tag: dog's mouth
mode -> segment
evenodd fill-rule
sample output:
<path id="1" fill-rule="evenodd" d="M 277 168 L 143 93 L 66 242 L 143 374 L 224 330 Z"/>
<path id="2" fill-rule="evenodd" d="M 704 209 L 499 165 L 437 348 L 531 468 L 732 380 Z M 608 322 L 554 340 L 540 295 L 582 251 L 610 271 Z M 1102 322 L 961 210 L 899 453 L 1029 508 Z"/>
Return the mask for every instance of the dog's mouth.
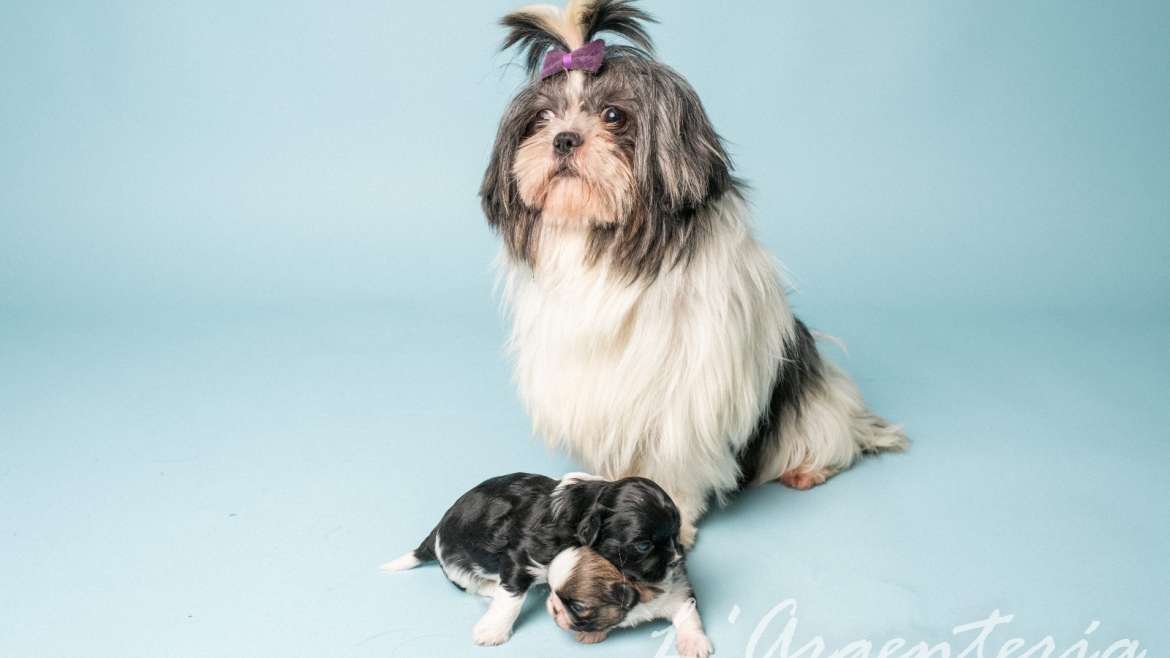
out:
<path id="1" fill-rule="evenodd" d="M 552 178 L 571 177 L 577 177 L 578 175 L 574 166 L 566 160 L 561 160 L 553 171 Z"/>
<path id="2" fill-rule="evenodd" d="M 598 628 L 596 624 L 581 624 L 571 623 L 569 631 L 581 633 L 594 633 L 604 629 Z"/>

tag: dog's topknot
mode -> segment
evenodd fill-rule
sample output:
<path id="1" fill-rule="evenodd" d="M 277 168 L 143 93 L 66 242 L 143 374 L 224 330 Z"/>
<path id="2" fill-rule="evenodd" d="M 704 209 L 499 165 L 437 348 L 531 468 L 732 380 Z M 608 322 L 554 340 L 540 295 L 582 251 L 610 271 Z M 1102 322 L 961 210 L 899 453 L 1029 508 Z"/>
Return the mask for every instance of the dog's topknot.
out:
<path id="1" fill-rule="evenodd" d="M 509 31 L 500 49 L 505 50 L 518 46 L 529 74 L 534 75 L 539 69 L 544 56 L 550 49 L 557 48 L 568 51 L 578 48 L 602 34 L 618 35 L 628 41 L 629 45 L 617 46 L 622 52 L 648 57 L 653 54 L 653 43 L 645 27 L 649 23 L 658 23 L 652 15 L 635 6 L 635 0 L 570 0 L 564 8 L 548 5 L 534 5 L 522 8 L 501 18 L 501 25 Z"/>

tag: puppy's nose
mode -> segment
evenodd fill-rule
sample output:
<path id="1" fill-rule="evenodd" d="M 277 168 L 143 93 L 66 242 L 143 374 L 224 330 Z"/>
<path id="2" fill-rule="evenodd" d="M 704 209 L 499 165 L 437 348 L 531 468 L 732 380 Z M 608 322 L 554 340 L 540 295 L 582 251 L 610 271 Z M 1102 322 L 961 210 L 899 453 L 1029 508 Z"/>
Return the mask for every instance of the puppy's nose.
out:
<path id="1" fill-rule="evenodd" d="M 577 132 L 561 132 L 554 136 L 553 144 L 556 153 L 563 156 L 569 154 L 575 148 L 581 145 L 582 141 L 582 137 Z"/>

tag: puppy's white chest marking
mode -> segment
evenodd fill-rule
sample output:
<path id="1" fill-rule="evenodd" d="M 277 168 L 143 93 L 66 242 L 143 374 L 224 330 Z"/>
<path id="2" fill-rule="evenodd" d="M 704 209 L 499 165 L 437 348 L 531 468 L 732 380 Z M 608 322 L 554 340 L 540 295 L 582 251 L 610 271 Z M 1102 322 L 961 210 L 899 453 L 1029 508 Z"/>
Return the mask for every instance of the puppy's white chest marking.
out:
<path id="1" fill-rule="evenodd" d="M 659 595 L 647 602 L 639 603 L 633 607 L 619 626 L 623 628 L 635 626 L 642 623 L 656 619 L 673 618 L 681 610 L 685 610 L 692 600 L 691 588 L 685 582 L 672 579 L 667 582 L 666 588 Z"/>
<path id="2" fill-rule="evenodd" d="M 525 570 L 534 578 L 533 584 L 542 584 L 548 582 L 549 572 L 548 565 L 540 565 L 533 561 Z"/>

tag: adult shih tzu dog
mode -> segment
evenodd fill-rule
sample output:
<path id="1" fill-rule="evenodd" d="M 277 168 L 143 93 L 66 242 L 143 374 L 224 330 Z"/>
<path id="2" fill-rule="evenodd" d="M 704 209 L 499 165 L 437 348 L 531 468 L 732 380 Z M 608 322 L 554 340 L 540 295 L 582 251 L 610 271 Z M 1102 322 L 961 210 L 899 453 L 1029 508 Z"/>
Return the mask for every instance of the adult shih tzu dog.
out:
<path id="1" fill-rule="evenodd" d="M 504 112 L 480 192 L 487 220 L 504 240 L 500 266 L 512 322 L 510 343 L 518 386 L 537 433 L 567 450 L 588 469 L 610 478 L 637 475 L 655 480 L 667 490 L 681 510 L 685 543 L 694 540 L 694 526 L 712 497 L 720 500 L 743 486 L 775 480 L 799 489 L 815 486 L 850 465 L 862 454 L 906 447 L 902 431 L 868 410 L 852 380 L 820 355 L 810 330 L 791 313 L 776 265 L 752 235 L 742 184 L 694 89 L 677 72 L 655 59 L 646 24 L 654 20 L 628 0 L 571 0 L 566 7 L 532 6 L 504 17 L 505 49 L 518 48 L 532 77 Z M 603 43 L 601 34 L 624 40 L 621 45 Z"/>

